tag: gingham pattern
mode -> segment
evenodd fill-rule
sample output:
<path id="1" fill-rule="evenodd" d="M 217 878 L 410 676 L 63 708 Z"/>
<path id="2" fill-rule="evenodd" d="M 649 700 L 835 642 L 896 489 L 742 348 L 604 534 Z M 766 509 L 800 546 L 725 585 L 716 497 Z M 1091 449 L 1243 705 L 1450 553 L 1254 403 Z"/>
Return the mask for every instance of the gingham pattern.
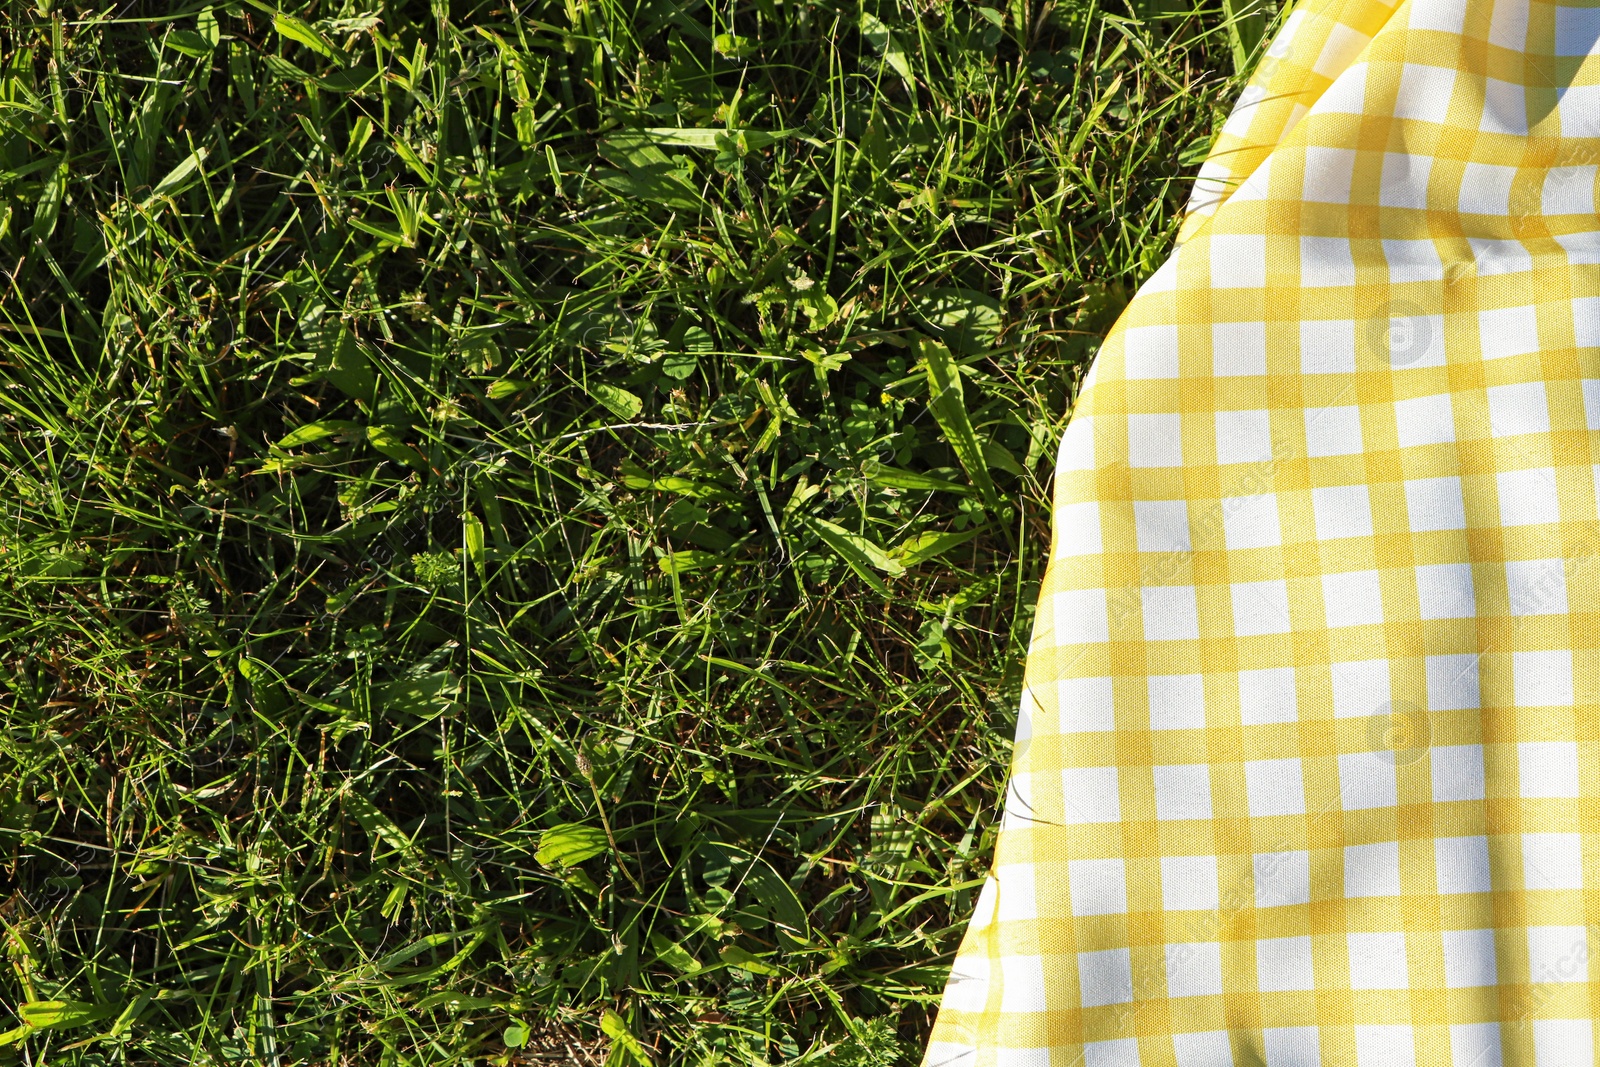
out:
<path id="1" fill-rule="evenodd" d="M 1140 290 L 1099 352 L 1060 445 L 1051 562 L 1041 592 L 1001 833 L 923 1060 L 928 1067 L 1575 1067 L 1596 1062 L 1590 936 L 1600 937 L 1600 237 L 1600 0 L 1590 6 L 1506 0 L 1308 0 L 1290 18 L 1203 170 L 1178 251 Z"/>

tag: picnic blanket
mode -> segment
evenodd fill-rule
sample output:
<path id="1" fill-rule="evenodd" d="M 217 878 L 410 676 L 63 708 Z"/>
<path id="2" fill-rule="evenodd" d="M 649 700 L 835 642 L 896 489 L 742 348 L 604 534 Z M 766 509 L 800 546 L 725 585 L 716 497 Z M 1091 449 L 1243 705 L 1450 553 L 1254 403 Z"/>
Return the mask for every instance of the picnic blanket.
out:
<path id="1" fill-rule="evenodd" d="M 993 862 L 956 957 L 924 1062 L 931 1067 L 1573 1067 L 1595 1063 L 1591 943 L 1600 927 L 1600 238 L 1600 5 L 1519 0 L 1301 0 L 1277 33 L 1198 175 L 1175 253 L 1141 287 L 1100 348 L 1068 421 L 1057 460 L 1051 553 L 1032 634 L 1012 765 Z"/>

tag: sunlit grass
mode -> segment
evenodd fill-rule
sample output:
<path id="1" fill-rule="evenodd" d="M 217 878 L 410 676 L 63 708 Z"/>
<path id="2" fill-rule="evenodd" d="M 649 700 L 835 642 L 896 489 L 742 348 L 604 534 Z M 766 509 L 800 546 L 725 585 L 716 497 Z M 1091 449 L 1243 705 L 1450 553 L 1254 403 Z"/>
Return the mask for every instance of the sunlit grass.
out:
<path id="1" fill-rule="evenodd" d="M 1084 364 L 1134 288 L 1168 254 L 1187 185 L 1261 32 L 1227 33 L 1222 12 L 1046 6 L 606 3 L 317 3 L 278 13 L 255 4 L 8 5 L 0 15 L 0 421 L 0 623 L 6 657 L 0 839 L 6 877 L 0 1063 L 349 1063 L 584 1062 L 895 1064 L 915 1061 L 988 858 L 1049 528 L 1049 479 L 1057 440 Z"/>

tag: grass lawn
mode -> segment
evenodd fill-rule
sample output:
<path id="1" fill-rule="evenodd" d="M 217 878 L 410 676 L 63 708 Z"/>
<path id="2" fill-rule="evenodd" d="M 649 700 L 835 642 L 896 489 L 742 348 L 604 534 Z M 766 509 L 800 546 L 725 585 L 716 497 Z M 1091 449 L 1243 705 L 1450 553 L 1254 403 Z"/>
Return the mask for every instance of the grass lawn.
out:
<path id="1" fill-rule="evenodd" d="M 301 4 L 15 1 L 0 11 L 0 705 L 0 1064 L 914 1063 L 990 854 L 1049 525 L 1054 448 L 1086 361 L 1132 291 L 1168 254 L 1188 184 L 1272 14 L 1123 7 L 1120 0 L 978 6 L 647 0 L 318 0 Z"/>

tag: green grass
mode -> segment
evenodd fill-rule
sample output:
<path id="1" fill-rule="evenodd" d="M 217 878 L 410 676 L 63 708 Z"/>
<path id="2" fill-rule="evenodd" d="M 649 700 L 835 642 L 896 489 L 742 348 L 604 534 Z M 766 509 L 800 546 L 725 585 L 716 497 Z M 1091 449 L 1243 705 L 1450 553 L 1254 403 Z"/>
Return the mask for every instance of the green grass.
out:
<path id="1" fill-rule="evenodd" d="M 829 1063 L 844 1067 L 915 1062 L 990 853 L 1048 527 L 1054 445 L 1086 361 L 1136 285 L 1167 256 L 1190 178 L 1260 41 L 1262 13 L 1056 5 L 612 2 L 323 0 L 278 15 L 260 3 L 10 3 L 0 14 L 0 701 L 1 1063 Z"/>

